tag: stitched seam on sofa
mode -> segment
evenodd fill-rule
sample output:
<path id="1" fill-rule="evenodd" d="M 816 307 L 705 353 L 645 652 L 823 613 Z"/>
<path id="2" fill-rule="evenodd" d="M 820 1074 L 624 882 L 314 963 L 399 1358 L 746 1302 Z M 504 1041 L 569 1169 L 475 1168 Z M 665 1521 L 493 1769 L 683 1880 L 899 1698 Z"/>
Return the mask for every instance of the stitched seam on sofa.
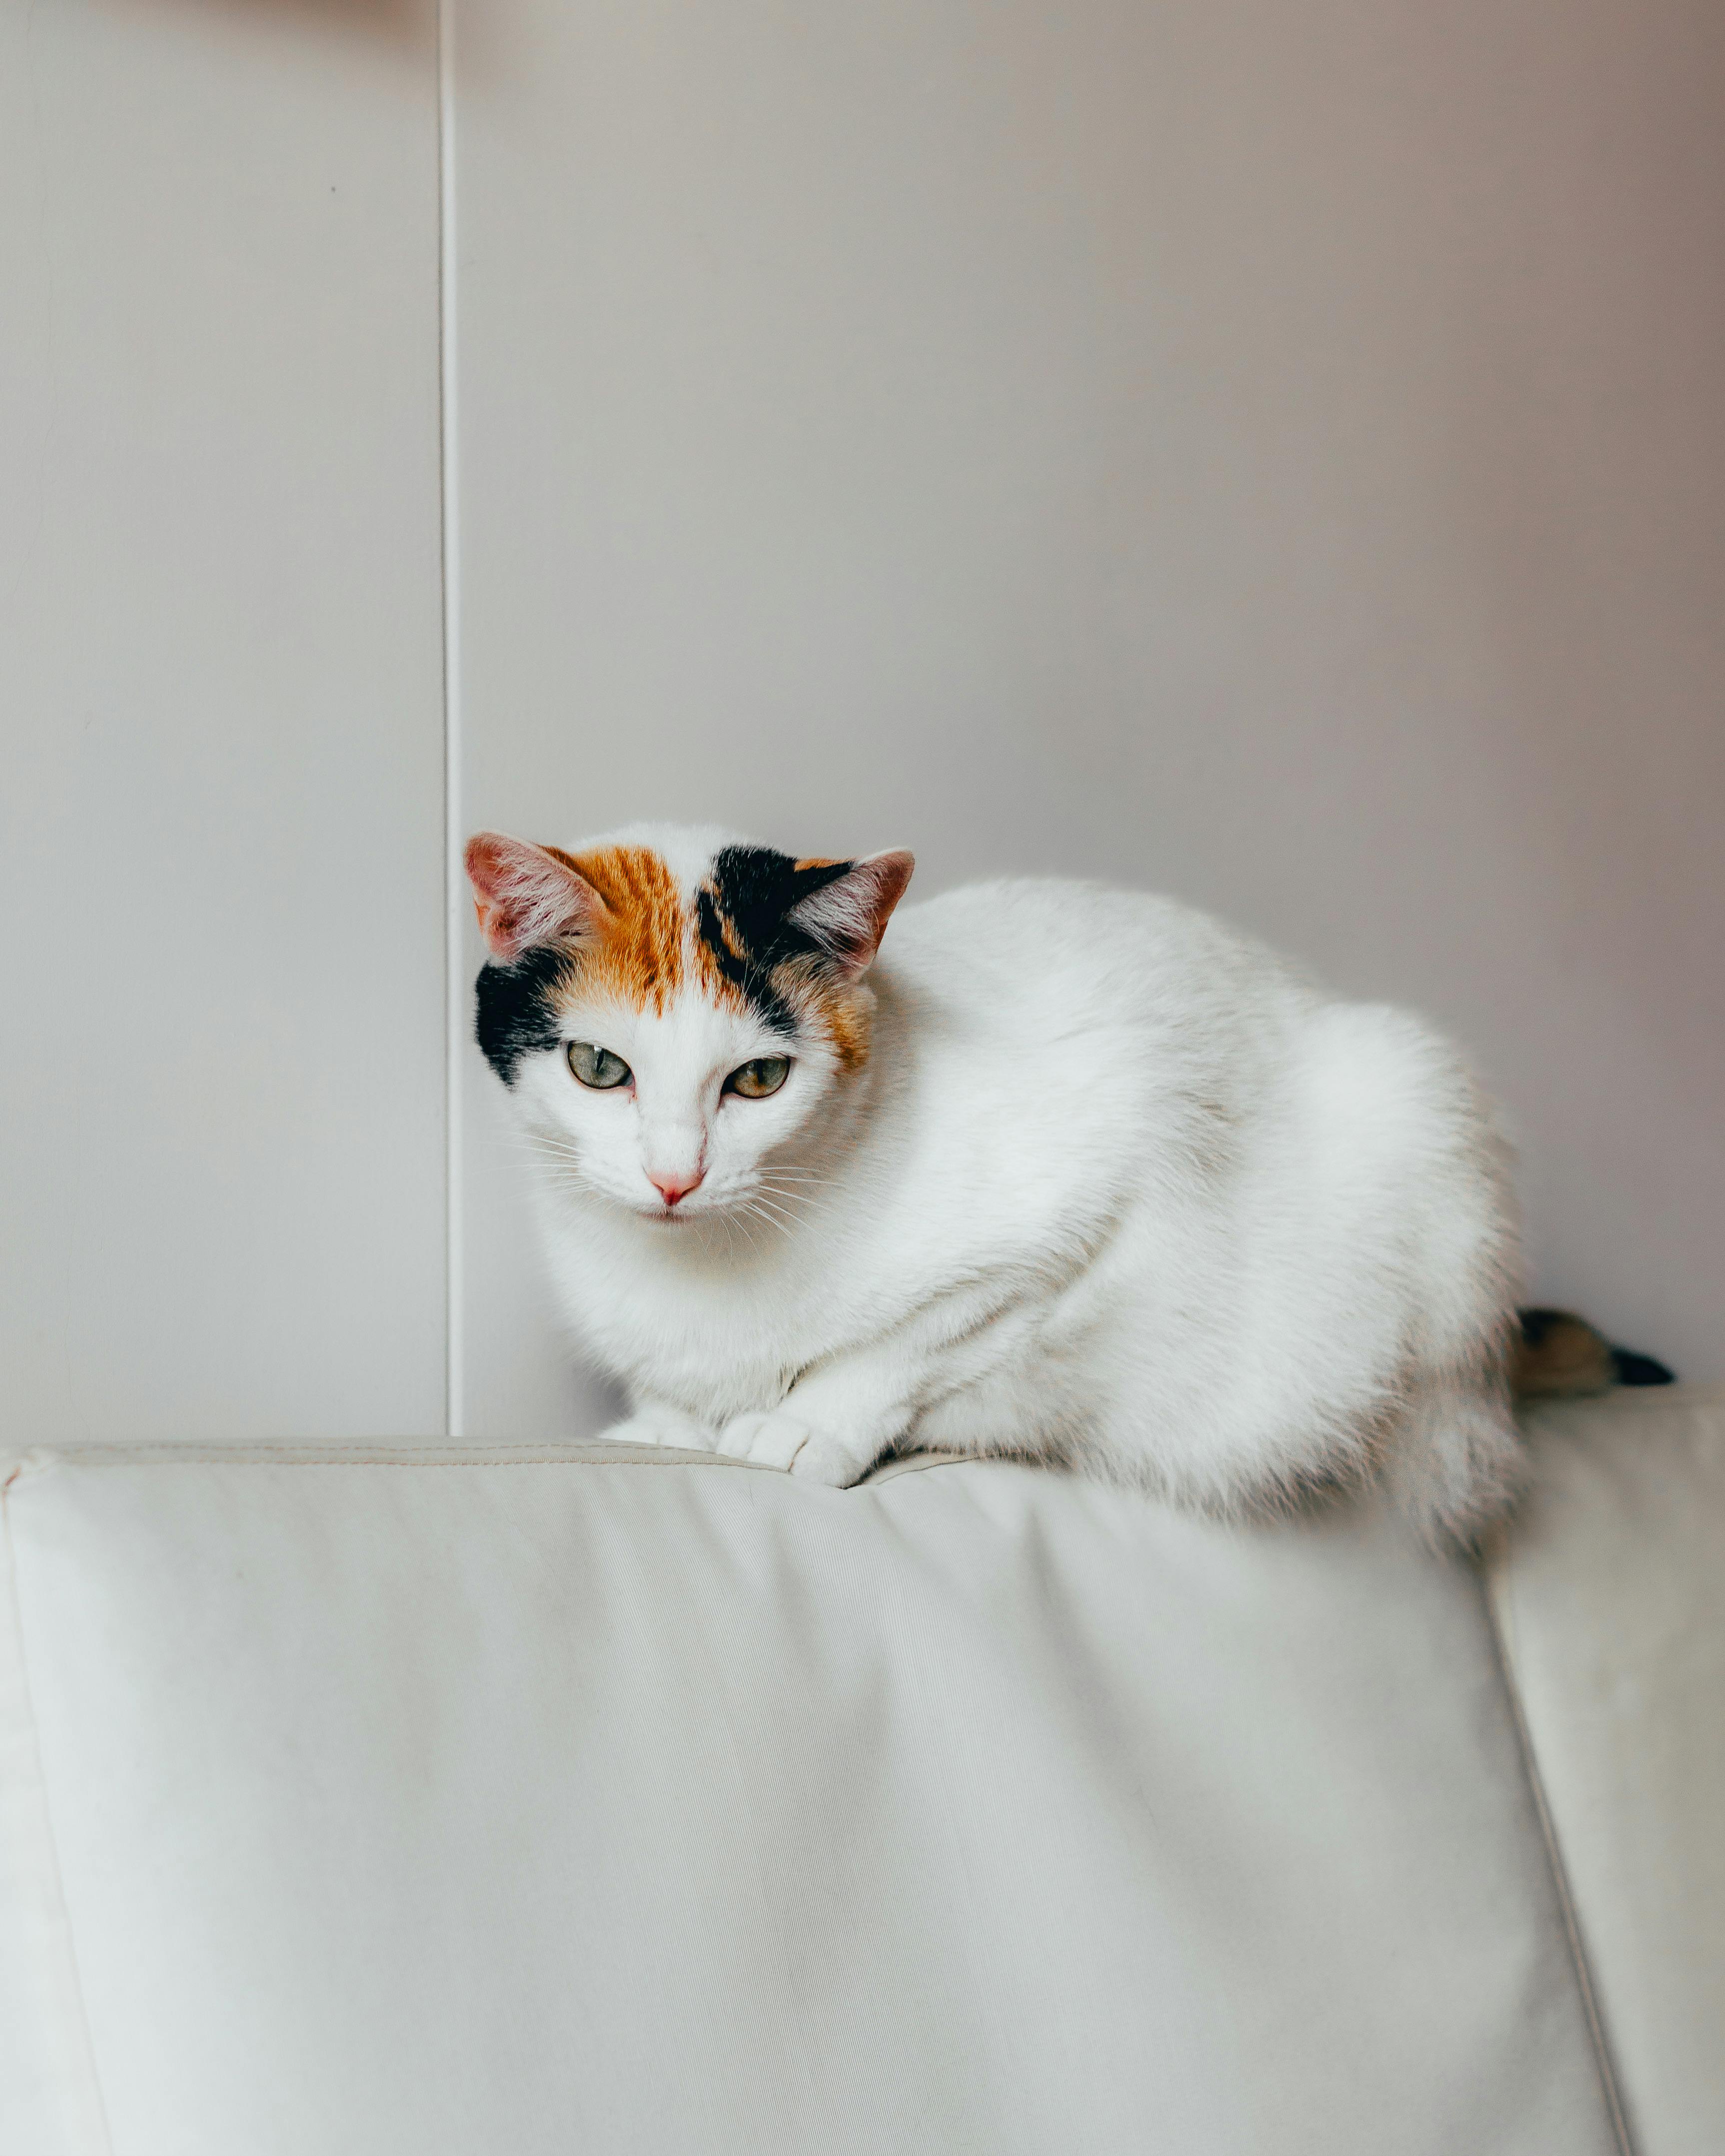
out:
<path id="1" fill-rule="evenodd" d="M 16 1474 L 33 1473 L 58 1463 L 115 1467 L 140 1466 L 271 1465 L 292 1467 L 486 1468 L 536 1466 L 743 1469 L 753 1472 L 783 1476 L 785 1471 L 762 1462 L 649 1445 L 552 1452 L 505 1450 L 454 1455 L 429 1450 L 382 1454 L 345 1450 L 285 1450 L 264 1443 L 216 1449 L 168 1443 L 148 1450 L 123 1445 L 44 1450 L 18 1463 Z M 945 1468 L 1034 1465 L 1003 1457 L 952 1455 L 911 1458 L 866 1475 L 853 1489 L 875 1489 L 907 1475 Z"/>
<path id="2" fill-rule="evenodd" d="M 1543 1842 L 1607 2112 L 1621 2156 L 1637 2156 L 1622 2102 L 1614 2061 L 1600 2013 L 1568 1873 L 1521 1699 L 1492 1597 L 1482 1572 L 1475 1573 L 1501 1681 L 1507 1697 L 1525 1777 Z"/>
<path id="3" fill-rule="evenodd" d="M 357 1445 L 284 1445 L 279 1440 L 218 1445 L 153 1440 L 136 1444 L 98 1442 L 38 1448 L 15 1460 L 13 1476 L 34 1473 L 58 1463 L 103 1466 L 249 1465 L 438 1467 L 550 1466 L 741 1468 L 778 1475 L 783 1470 L 731 1455 L 650 1445 L 574 1445 L 560 1450 L 501 1444 L 478 1450 L 418 1446 L 408 1441 L 388 1451 L 364 1450 Z M 904 1476 L 940 1468 L 1035 1465 L 1014 1457 L 935 1452 L 891 1460 L 867 1474 L 855 1487 L 874 1487 Z"/>
<path id="4" fill-rule="evenodd" d="M 22 1602 L 12 1537 L 11 1491 L 19 1476 L 16 1469 L 0 1483 L 0 1536 L 5 1538 L 5 1591 L 9 1607 L 8 1618 L 17 1658 L 17 1674 L 27 1738 L 34 1768 L 33 1783 L 39 1799 L 40 1833 L 46 1844 L 44 1881 L 57 1919 L 57 1928 L 65 1958 L 79 2022 L 85 2092 L 92 2102 L 103 2156 L 112 2156 L 112 2138 L 99 2074 L 79 1957 L 65 1897 L 29 1680 Z"/>
<path id="5" fill-rule="evenodd" d="M 563 1450 L 498 1449 L 454 1454 L 428 1448 L 423 1451 L 405 1448 L 388 1453 L 344 1449 L 286 1448 L 268 1443 L 218 1448 L 167 1443 L 148 1447 L 117 1445 L 44 1449 L 19 1461 L 15 1473 L 26 1476 L 57 1464 L 110 1466 L 240 1466 L 259 1464 L 290 1466 L 395 1467 L 414 1469 L 547 1466 L 736 1469 L 776 1474 L 782 1470 L 726 1455 L 647 1445 Z"/>

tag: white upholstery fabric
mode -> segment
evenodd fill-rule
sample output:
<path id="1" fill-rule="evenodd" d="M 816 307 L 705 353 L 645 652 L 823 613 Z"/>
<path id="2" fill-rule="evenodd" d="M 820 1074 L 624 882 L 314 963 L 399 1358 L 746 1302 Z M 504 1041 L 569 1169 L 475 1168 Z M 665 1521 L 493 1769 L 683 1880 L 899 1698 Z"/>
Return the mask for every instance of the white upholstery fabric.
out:
<path id="1" fill-rule="evenodd" d="M 1524 1706 L 1635 2143 L 1647 2156 L 1717 2156 L 1725 2148 L 1725 1390 L 1677 1388 L 1550 1406 L 1532 1419 L 1538 1481 L 1492 1581 L 1507 1652 Z"/>
<path id="2" fill-rule="evenodd" d="M 34 2051 L 0 2080 L 0 2141 L 9 2156 L 749 2156 L 977 2151 L 978 2155 L 1605 2156 L 1615 2144 L 1573 1958 L 1477 1578 L 1410 1548 L 1388 1522 L 1337 1521 L 1245 1536 L 1189 1522 L 1132 1497 L 1006 1465 L 942 1465 L 838 1494 L 743 1466 L 653 1455 L 458 1466 L 269 1450 L 228 1455 L 43 1457 L 15 1477 L 6 1506 L 16 1585 L 7 1743 L 27 1763 L 5 1816 L 12 1886 L 36 1913 L 0 1928 L 6 1994 L 35 1989 L 37 2010 L 0 2041 Z"/>

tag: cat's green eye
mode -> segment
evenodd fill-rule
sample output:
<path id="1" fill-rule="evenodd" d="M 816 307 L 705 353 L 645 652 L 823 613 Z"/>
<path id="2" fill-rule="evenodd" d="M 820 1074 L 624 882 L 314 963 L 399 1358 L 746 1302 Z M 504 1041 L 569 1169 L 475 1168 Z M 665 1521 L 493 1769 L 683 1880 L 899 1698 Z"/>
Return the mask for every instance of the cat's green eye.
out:
<path id="1" fill-rule="evenodd" d="M 783 1086 L 791 1066 L 791 1059 L 782 1056 L 754 1059 L 732 1071 L 726 1081 L 724 1091 L 750 1099 L 763 1098 L 775 1093 Z"/>
<path id="2" fill-rule="evenodd" d="M 614 1052 L 593 1044 L 577 1041 L 568 1044 L 567 1060 L 572 1075 L 584 1086 L 595 1090 L 611 1090 L 628 1083 L 632 1075 L 629 1065 Z"/>

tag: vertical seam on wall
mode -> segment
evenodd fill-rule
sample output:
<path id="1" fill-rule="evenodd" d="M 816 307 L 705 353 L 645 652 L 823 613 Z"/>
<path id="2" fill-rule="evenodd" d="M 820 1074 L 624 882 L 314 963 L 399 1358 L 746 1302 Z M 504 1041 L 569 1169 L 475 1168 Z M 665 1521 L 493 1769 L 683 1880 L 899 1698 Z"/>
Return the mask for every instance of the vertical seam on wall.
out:
<path id="1" fill-rule="evenodd" d="M 1507 1700 L 1524 1773 L 1546 1853 L 1606 2107 L 1620 2156 L 1636 2156 L 1620 2097 L 1616 2071 L 1601 2017 L 1568 1873 L 1519 1691 L 1490 1585 L 1481 1573 L 1476 1579 L 1502 1687 Z"/>
<path id="2" fill-rule="evenodd" d="M 64 1880 L 48 1794 L 46 1768 L 30 1685 L 25 1647 L 22 1596 L 11 1533 L 11 1491 L 27 1468 L 16 1463 L 0 1481 L 0 1538 L 7 1545 L 0 1553 L 0 1589 L 8 1605 L 4 1621 L 16 1650 L 18 1686 L 35 1774 L 34 1783 L 48 1879 L 44 1881 L 53 1898 L 77 2020 L 82 2061 L 98 2139 L 93 2143 L 81 2133 L 67 2147 L 90 2148 L 91 2156 L 112 2156 L 112 2137 L 96 2057 L 83 1974 L 64 1891 Z"/>
<path id="3" fill-rule="evenodd" d="M 461 812 L 462 761 L 459 476 L 457 420 L 457 265 L 455 202 L 454 0 L 437 0 L 439 446 L 444 780 L 443 796 L 444 903 L 444 1424 L 448 1437 L 464 1434 L 465 1356 L 464 1322 L 461 968 L 464 930 Z"/>

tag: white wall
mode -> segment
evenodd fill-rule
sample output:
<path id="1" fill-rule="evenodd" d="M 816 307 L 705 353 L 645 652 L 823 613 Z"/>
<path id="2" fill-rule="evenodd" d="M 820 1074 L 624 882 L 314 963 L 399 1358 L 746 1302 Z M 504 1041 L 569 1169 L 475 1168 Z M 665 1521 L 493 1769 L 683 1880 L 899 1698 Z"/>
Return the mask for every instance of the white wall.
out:
<path id="1" fill-rule="evenodd" d="M 566 840 L 638 813 L 716 815 L 798 849 L 915 845 L 925 889 L 998 868 L 1092 872 L 1173 888 L 1268 933 L 1355 990 L 1421 1004 L 1471 1040 L 1520 1121 L 1541 1289 L 1702 1377 L 1725 1374 L 1721 658 L 1725 21 L 1707 0 L 1399 7 L 1345 0 L 695 6 L 691 0 L 454 0 L 452 323 L 460 819 Z M 425 0 L 66 0 L 11 19 L 0 231 L 26 331 L 0 415 L 18 434 L 10 593 L 6 1352 L 13 1412 L 35 1429 L 417 1430 L 442 1417 L 436 54 Z M 603 1411 L 561 1359 L 483 1065 L 463 1071 L 459 1412 L 475 1432 L 565 1429 Z"/>
<path id="2" fill-rule="evenodd" d="M 434 20 L 418 0 L 331 13 L 172 0 L 58 0 L 0 18 L 0 283 L 4 296 L 0 556 L 6 738 L 0 843 L 6 943 L 0 1091 L 0 1435 L 18 1439 L 435 1430 L 443 1424 L 442 732 L 439 561 L 437 75 Z"/>
<path id="3" fill-rule="evenodd" d="M 467 820 L 563 841 L 642 812 L 721 817 L 798 851 L 912 844 L 924 889 L 1001 868 L 1084 871 L 1167 886 L 1232 915 L 1315 961 L 1343 987 L 1422 1004 L 1473 1043 L 1520 1122 L 1540 1286 L 1697 1375 L 1725 1373 L 1722 914 L 1725 270 L 1720 12 L 1706 0 L 1390 6 L 1368 0 L 814 5 L 493 0 L 459 56 L 460 405 Z M 516 1199 L 501 1185 L 490 1078 L 471 1062 L 467 1413 L 479 1430 L 550 1426 L 567 1414 Z"/>

